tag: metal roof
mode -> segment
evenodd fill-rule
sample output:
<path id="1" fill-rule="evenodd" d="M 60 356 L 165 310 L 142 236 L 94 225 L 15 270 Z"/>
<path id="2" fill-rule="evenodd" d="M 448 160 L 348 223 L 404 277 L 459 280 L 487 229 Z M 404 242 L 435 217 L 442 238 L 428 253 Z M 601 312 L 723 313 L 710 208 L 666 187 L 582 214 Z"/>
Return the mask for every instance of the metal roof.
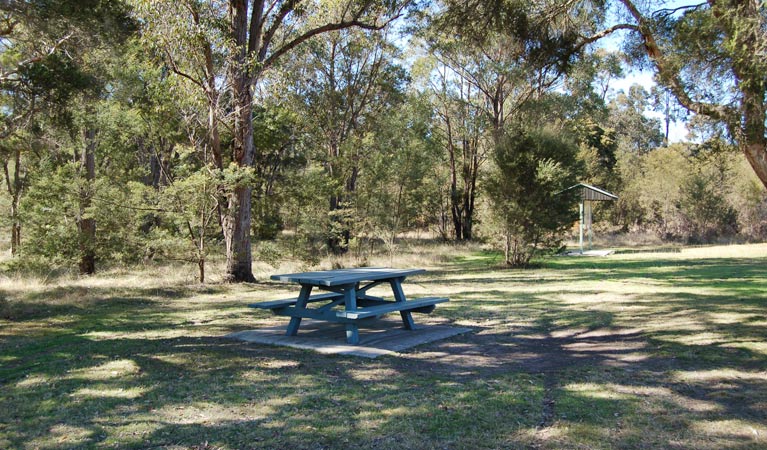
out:
<path id="1" fill-rule="evenodd" d="M 583 183 L 579 183 L 564 190 L 567 191 L 580 188 L 581 196 L 581 200 L 600 201 L 610 201 L 619 199 L 617 196 L 602 189 Z"/>

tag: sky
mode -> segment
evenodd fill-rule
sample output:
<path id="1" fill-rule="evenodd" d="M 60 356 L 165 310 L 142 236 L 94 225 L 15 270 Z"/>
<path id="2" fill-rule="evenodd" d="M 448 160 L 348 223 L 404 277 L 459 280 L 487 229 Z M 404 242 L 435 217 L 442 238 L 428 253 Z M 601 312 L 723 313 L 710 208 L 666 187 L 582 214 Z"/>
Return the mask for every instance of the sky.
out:
<path id="1" fill-rule="evenodd" d="M 639 70 L 624 66 L 625 77 L 611 81 L 610 88 L 616 92 L 621 91 L 628 92 L 629 87 L 635 84 L 641 85 L 649 92 L 656 84 L 653 80 L 654 71 L 650 70 Z M 689 141 L 688 136 L 688 131 L 686 127 L 686 120 L 672 122 L 669 129 L 669 143 Z M 610 51 L 619 50 L 624 36 L 617 32 L 616 34 L 600 40 L 596 45 Z M 656 8 L 675 8 L 693 3 L 691 0 L 670 0 L 664 1 L 656 1 Z M 663 113 L 652 111 L 645 111 L 645 116 L 663 120 Z"/>
<path id="2" fill-rule="evenodd" d="M 634 70 L 629 71 L 626 67 L 625 77 L 610 82 L 610 88 L 616 92 L 621 91 L 627 92 L 632 85 L 637 84 L 643 86 L 645 90 L 649 92 L 656 84 L 653 80 L 653 72 L 645 70 L 644 71 Z M 690 141 L 687 136 L 688 132 L 685 121 L 675 121 L 670 124 L 669 131 L 669 143 Z M 663 119 L 663 113 L 649 110 L 644 113 L 645 116 L 659 119 L 662 123 Z"/>

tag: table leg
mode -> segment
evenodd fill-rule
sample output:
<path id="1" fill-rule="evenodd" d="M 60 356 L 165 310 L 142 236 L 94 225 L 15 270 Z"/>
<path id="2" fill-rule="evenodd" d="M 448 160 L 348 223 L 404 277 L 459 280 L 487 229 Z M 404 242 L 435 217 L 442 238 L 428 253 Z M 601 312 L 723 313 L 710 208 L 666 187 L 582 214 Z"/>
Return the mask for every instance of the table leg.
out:
<path id="1" fill-rule="evenodd" d="M 344 295 L 345 311 L 355 311 L 357 308 L 357 304 L 356 291 L 357 285 L 352 285 L 350 286 L 345 286 L 343 292 Z M 354 323 L 346 323 L 346 335 L 347 343 L 351 345 L 357 345 L 359 342 L 359 335 L 358 326 Z"/>
<path id="2" fill-rule="evenodd" d="M 357 345 L 359 342 L 359 336 L 358 325 L 351 323 L 346 323 L 346 339 L 348 344 L 353 345 Z"/>
<path id="3" fill-rule="evenodd" d="M 402 292 L 401 283 L 405 278 L 394 278 L 390 282 L 395 299 L 396 302 L 405 302 L 406 298 L 403 291 Z M 401 318 L 405 329 L 409 330 L 413 330 L 416 328 L 410 311 L 400 311 Z"/>
<path id="4" fill-rule="evenodd" d="M 308 303 L 309 298 L 311 293 L 312 287 L 311 285 L 303 285 L 302 283 L 300 293 L 296 303 L 296 308 L 299 309 L 305 308 Z M 302 319 L 301 317 L 292 317 L 288 326 L 286 334 L 288 336 L 296 336 Z"/>

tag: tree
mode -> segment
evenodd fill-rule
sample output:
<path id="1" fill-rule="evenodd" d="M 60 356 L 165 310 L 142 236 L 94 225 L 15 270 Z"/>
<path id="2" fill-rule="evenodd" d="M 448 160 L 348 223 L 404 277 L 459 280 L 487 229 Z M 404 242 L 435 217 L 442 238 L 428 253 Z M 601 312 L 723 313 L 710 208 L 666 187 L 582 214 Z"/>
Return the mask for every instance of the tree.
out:
<path id="1" fill-rule="evenodd" d="M 0 139 L 13 140 L 12 135 L 33 127 L 35 115 L 45 109 L 53 116 L 60 116 L 67 103 L 78 92 L 88 88 L 91 80 L 82 67 L 82 55 L 85 49 L 93 47 L 94 42 L 107 33 L 123 36 L 133 28 L 125 13 L 124 5 L 120 2 L 105 3 L 99 0 L 47 2 L 30 2 L 10 0 L 0 3 L 0 34 L 3 44 L 0 67 Z M 25 182 L 22 150 L 16 141 L 7 146 L 14 148 L 4 154 L 3 162 L 8 190 L 11 197 L 12 253 L 16 255 L 21 244 L 21 226 L 18 209 Z M 85 235 L 96 231 L 88 218 L 81 221 Z M 84 272 L 92 274 L 94 267 L 84 261 L 82 267 Z M 8 171 L 9 163 L 13 168 Z"/>
<path id="2" fill-rule="evenodd" d="M 545 105 L 553 91 L 563 87 L 563 76 L 571 66 L 574 56 L 581 48 L 575 46 L 579 33 L 602 15 L 597 11 L 587 11 L 554 2 L 543 4 L 502 0 L 488 1 L 460 1 L 446 0 L 440 14 L 430 18 L 430 28 L 424 33 L 430 55 L 437 61 L 431 85 L 437 104 L 435 108 L 442 123 L 442 139 L 448 155 L 450 174 L 450 205 L 456 240 L 472 240 L 478 176 L 488 154 L 502 141 L 507 121 L 514 120 L 518 122 L 534 108 L 543 114 L 549 113 Z M 538 116 L 534 127 L 547 122 Z M 571 17 L 564 17 L 563 12 L 572 12 Z"/>
<path id="3" fill-rule="evenodd" d="M 432 111 L 425 95 L 411 93 L 396 114 L 389 114 L 379 122 L 375 140 L 370 143 L 375 150 L 363 162 L 356 202 L 357 216 L 367 218 L 363 230 L 368 235 L 383 240 L 392 257 L 397 246 L 396 238 L 403 231 L 422 229 L 435 222 L 434 213 L 439 209 L 437 203 L 439 199 L 437 183 L 433 175 L 434 168 L 441 163 L 441 150 L 436 144 L 431 127 Z"/>
<path id="4" fill-rule="evenodd" d="M 664 146 L 668 146 L 670 133 L 671 123 L 676 121 L 684 117 L 686 111 L 678 103 L 671 92 L 667 88 L 661 87 L 656 85 L 652 87 L 651 92 L 653 109 L 663 115 L 664 135 Z"/>
<path id="5" fill-rule="evenodd" d="M 524 266 L 543 248 L 555 248 L 560 245 L 562 234 L 577 218 L 573 205 L 575 200 L 573 192 L 563 191 L 568 187 L 576 184 L 578 168 L 576 145 L 561 137 L 561 133 L 544 130 L 513 131 L 505 136 L 493 153 L 495 168 L 487 178 L 487 191 L 490 198 L 493 214 L 498 224 L 499 233 L 502 237 L 506 264 L 513 266 Z"/>
<path id="6" fill-rule="evenodd" d="M 664 143 L 659 119 L 647 117 L 644 112 L 651 108 L 650 95 L 642 86 L 635 84 L 629 87 L 628 94 L 621 91 L 608 103 L 609 114 L 608 123 L 615 131 L 620 146 L 627 151 L 638 153 L 645 153 L 655 149 Z"/>
<path id="7" fill-rule="evenodd" d="M 11 252 L 12 256 L 18 256 L 21 244 L 21 222 L 19 214 L 19 209 L 20 201 L 24 191 L 27 186 L 27 171 L 23 164 L 22 155 L 28 140 L 18 136 L 12 138 L 7 138 L 1 141 L 2 149 L 0 153 L 2 156 L 3 170 L 6 189 L 10 197 L 11 245 Z"/>
<path id="8" fill-rule="evenodd" d="M 125 6 L 121 1 L 109 2 L 99 0 L 48 2 L 10 1 L 0 3 L 0 21 L 4 26 L 0 33 L 4 41 L 0 72 L 0 94 L 3 104 L 1 139 L 30 124 L 35 114 L 44 108 L 59 118 L 58 125 L 69 126 L 74 123 L 67 108 L 77 94 L 88 91 L 93 95 L 100 91 L 99 78 L 91 54 L 107 48 L 105 35 L 118 41 L 133 32 L 133 24 L 128 18 Z M 95 256 L 92 244 L 95 240 L 95 221 L 84 213 L 90 207 L 92 190 L 86 185 L 80 185 L 81 206 L 77 218 L 81 256 L 80 267 L 82 273 L 89 274 L 95 272 Z M 95 129 L 83 129 L 85 143 L 80 154 L 80 172 L 91 184 L 94 178 Z M 15 220 L 13 228 L 17 245 L 21 226 Z M 15 173 L 19 173 L 20 155 L 14 155 Z M 87 103 L 90 110 L 92 102 Z"/>
<path id="9" fill-rule="evenodd" d="M 217 225 L 218 207 L 217 184 L 221 182 L 215 178 L 209 167 L 205 166 L 191 173 L 186 173 L 177 180 L 172 180 L 156 192 L 156 206 L 163 219 L 161 226 L 153 231 L 153 238 L 163 246 L 167 256 L 173 259 L 177 258 L 194 263 L 198 270 L 198 281 L 203 284 L 206 279 L 206 263 L 209 253 L 210 243 L 220 236 L 216 231 Z M 193 164 L 185 170 L 193 170 L 199 164 Z"/>
<path id="10" fill-rule="evenodd" d="M 447 198 L 455 241 L 472 240 L 475 205 L 477 194 L 477 184 L 481 167 L 486 159 L 488 146 L 483 140 L 489 128 L 486 117 L 478 103 L 479 91 L 461 75 L 462 69 L 456 69 L 457 73 L 447 65 L 441 65 L 429 77 L 435 111 L 440 126 L 435 128 L 437 140 L 446 154 L 446 169 L 448 173 L 449 186 L 447 190 Z"/>
<path id="11" fill-rule="evenodd" d="M 767 104 L 764 100 L 767 93 L 767 9 L 764 2 L 751 0 L 712 0 L 702 3 L 684 4 L 674 8 L 644 9 L 632 0 L 620 0 L 630 21 L 612 27 L 629 30 L 637 40 L 633 45 L 634 54 L 643 54 L 655 68 L 658 81 L 672 92 L 679 103 L 693 113 L 705 116 L 726 130 L 730 138 L 734 140 L 763 184 L 767 187 Z"/>
<path id="12" fill-rule="evenodd" d="M 141 0 L 142 11 L 159 22 L 147 24 L 158 37 L 156 44 L 172 71 L 200 88 L 204 94 L 211 110 L 211 141 L 216 164 L 223 168 L 224 160 L 220 142 L 216 143 L 223 87 L 222 80 L 226 80 L 231 121 L 232 143 L 228 158 L 236 169 L 248 171 L 256 159 L 253 134 L 253 89 L 263 79 L 263 75 L 286 55 L 291 53 L 301 44 L 322 33 L 354 27 L 369 29 L 380 29 L 400 14 L 407 1 L 384 2 L 347 0 L 334 4 L 326 4 L 317 10 L 317 3 L 299 0 L 230 0 L 225 2 L 185 0 L 173 2 Z M 226 207 L 222 209 L 221 222 L 226 246 L 227 264 L 226 271 L 230 281 L 254 281 L 250 238 L 252 186 L 246 182 L 226 188 Z"/>
<path id="13" fill-rule="evenodd" d="M 369 31 L 349 29 L 327 33 L 308 46 L 308 56 L 296 61 L 294 88 L 296 95 L 296 102 L 311 119 L 303 122 L 309 144 L 323 153 L 315 155 L 327 174 L 330 192 L 329 201 L 329 217 L 328 246 L 334 254 L 345 253 L 352 235 L 353 203 L 364 161 L 375 157 L 372 153 L 380 149 L 373 142 L 379 139 L 378 130 L 382 122 L 402 105 L 404 98 L 403 92 L 407 79 L 405 69 L 394 62 L 397 52 L 385 33 L 373 33 Z"/>

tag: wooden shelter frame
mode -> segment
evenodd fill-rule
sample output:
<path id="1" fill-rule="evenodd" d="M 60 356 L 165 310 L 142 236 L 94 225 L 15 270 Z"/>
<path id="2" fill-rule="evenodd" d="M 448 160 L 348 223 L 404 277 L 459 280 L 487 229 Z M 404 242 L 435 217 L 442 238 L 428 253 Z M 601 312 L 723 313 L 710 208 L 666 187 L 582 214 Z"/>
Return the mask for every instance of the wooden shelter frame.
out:
<path id="1" fill-rule="evenodd" d="M 583 254 L 584 250 L 584 233 L 585 231 L 588 239 L 588 249 L 592 248 L 593 241 L 592 222 L 592 202 L 597 201 L 613 201 L 618 199 L 617 196 L 602 189 L 584 183 L 580 183 L 564 190 L 567 191 L 575 189 L 580 189 L 579 218 L 579 241 L 580 253 Z"/>

